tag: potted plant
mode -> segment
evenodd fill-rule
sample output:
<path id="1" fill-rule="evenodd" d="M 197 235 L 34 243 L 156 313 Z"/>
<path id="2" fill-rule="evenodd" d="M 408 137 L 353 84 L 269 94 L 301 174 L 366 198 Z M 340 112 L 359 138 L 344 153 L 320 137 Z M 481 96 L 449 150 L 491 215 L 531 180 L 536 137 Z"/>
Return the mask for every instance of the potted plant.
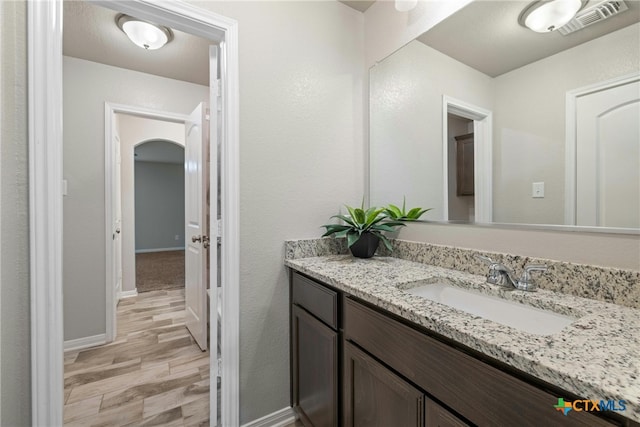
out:
<path id="1" fill-rule="evenodd" d="M 365 210 L 363 201 L 361 208 L 355 208 L 345 205 L 350 215 L 335 215 L 331 218 L 339 218 L 346 224 L 332 224 L 322 225 L 327 229 L 323 236 L 335 235 L 335 237 L 346 237 L 348 246 L 354 256 L 361 258 L 369 258 L 373 256 L 381 240 L 389 251 L 392 251 L 391 243 L 382 232 L 391 232 L 395 231 L 395 227 L 406 226 L 403 222 L 388 217 L 384 208 L 371 207 Z"/>
<path id="2" fill-rule="evenodd" d="M 406 209 L 406 198 L 403 199 L 402 209 L 392 204 L 390 204 L 383 210 L 388 217 L 398 221 L 414 221 L 418 219 L 425 213 L 433 209 L 431 208 L 425 209 L 418 207 L 411 209 L 407 212 Z"/>

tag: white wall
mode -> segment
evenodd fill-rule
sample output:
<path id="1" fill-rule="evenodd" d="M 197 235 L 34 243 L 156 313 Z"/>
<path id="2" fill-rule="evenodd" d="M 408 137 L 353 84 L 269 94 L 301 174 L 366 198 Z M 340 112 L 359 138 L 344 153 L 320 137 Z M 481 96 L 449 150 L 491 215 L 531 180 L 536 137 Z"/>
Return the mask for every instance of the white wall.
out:
<path id="1" fill-rule="evenodd" d="M 240 366 L 240 416 L 242 424 L 289 406 L 289 337 L 288 278 L 283 264 L 284 240 L 290 238 L 317 237 L 322 234 L 321 226 L 346 203 L 359 204 L 363 191 L 363 90 L 364 60 L 363 15 L 339 2 L 329 1 L 244 1 L 240 2 L 196 2 L 200 6 L 239 20 L 240 80 Z"/>
<path id="2" fill-rule="evenodd" d="M 122 247 L 123 291 L 132 291 L 136 289 L 135 278 L 135 254 L 136 246 L 134 172 L 134 149 L 136 145 L 146 141 L 161 139 L 173 141 L 179 145 L 184 146 L 185 133 L 184 124 L 146 118 L 125 114 L 116 114 L 121 142 L 121 171 Z M 205 92 L 208 88 L 202 87 L 202 101 L 208 96 Z M 183 82 L 172 81 L 178 84 Z"/>
<path id="3" fill-rule="evenodd" d="M 370 70 L 370 109 L 371 119 L 369 152 L 370 160 L 370 202 L 372 206 L 401 203 L 405 195 L 409 207 L 419 206 L 434 209 L 424 214 L 423 219 L 444 220 L 443 199 L 443 155 L 442 140 L 443 94 L 489 110 L 493 109 L 493 87 L 491 78 L 417 41 L 413 41 Z"/>
<path id="4" fill-rule="evenodd" d="M 184 164 L 136 161 L 135 166 L 135 230 L 136 252 L 184 249 L 184 241 L 185 225 L 185 211 Z"/>
<path id="5" fill-rule="evenodd" d="M 566 92 L 575 89 L 640 70 L 640 22 L 607 35 L 515 70 L 495 78 L 494 167 L 494 222 L 544 224 L 564 224 Z M 535 199 L 531 197 L 532 182 L 545 182 L 545 197 Z"/>
<path id="6" fill-rule="evenodd" d="M 63 275 L 64 297 L 64 335 L 66 341 L 105 333 L 105 216 L 104 171 L 105 167 L 104 146 L 104 101 L 179 113 L 188 114 L 200 102 L 208 98 L 208 88 L 197 85 L 137 72 L 130 71 L 65 56 L 63 66 L 64 128 L 64 176 L 68 183 L 68 195 L 64 198 Z"/>
<path id="7" fill-rule="evenodd" d="M 26 2 L 0 2 L 0 141 L 0 233 L 2 237 L 0 241 L 0 285 L 2 296 L 0 303 L 0 381 L 2 389 L 0 395 L 0 426 L 24 426 L 31 425 L 30 350 L 29 244 L 28 171 L 27 92 Z"/>

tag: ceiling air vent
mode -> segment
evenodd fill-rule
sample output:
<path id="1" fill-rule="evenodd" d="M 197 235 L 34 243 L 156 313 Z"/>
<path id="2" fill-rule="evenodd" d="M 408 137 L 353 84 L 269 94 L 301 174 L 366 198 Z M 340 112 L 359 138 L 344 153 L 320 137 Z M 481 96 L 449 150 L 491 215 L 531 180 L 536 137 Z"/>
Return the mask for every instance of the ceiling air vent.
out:
<path id="1" fill-rule="evenodd" d="M 629 9 L 623 0 L 606 0 L 602 2 L 581 11 L 570 21 L 558 30 L 562 35 L 567 35 L 593 24 L 599 22 Z"/>

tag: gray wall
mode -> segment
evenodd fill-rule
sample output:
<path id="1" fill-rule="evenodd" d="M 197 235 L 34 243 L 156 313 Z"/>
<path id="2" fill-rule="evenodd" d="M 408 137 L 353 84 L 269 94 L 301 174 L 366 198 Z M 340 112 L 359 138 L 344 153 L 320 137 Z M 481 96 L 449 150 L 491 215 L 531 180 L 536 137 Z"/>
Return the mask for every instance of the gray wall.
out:
<path id="1" fill-rule="evenodd" d="M 27 115 L 26 2 L 4 2 L 0 3 L 0 95 L 0 237 L 0 390 L 0 426 L 30 426 L 31 415 L 30 398 L 30 333 L 28 204 Z"/>
<path id="2" fill-rule="evenodd" d="M 188 114 L 202 101 L 208 98 L 208 87 L 113 67 L 69 57 L 63 57 L 64 163 L 63 173 L 68 182 L 68 195 L 64 197 L 63 274 L 64 298 L 64 338 L 69 340 L 105 334 L 105 252 L 104 135 L 104 101 L 178 113 Z"/>
<path id="3" fill-rule="evenodd" d="M 184 199 L 184 168 L 183 164 L 135 161 L 135 237 L 136 251 L 184 247 L 185 220 Z M 178 235 L 178 241 L 174 237 Z"/>

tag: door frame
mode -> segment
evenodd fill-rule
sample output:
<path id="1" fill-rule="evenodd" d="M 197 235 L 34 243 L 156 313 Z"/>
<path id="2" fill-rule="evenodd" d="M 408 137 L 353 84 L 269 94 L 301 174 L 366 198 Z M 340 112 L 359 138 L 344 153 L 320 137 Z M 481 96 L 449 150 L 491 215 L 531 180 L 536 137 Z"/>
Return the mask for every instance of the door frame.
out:
<path id="1" fill-rule="evenodd" d="M 576 225 L 577 184 L 576 180 L 577 166 L 577 104 L 578 98 L 597 92 L 634 82 L 640 80 L 640 71 L 628 74 L 586 86 L 571 90 L 566 92 L 566 120 L 565 143 L 565 204 L 564 225 Z M 599 227 L 592 227 L 596 228 L 600 231 L 616 231 L 633 232 L 633 229 L 629 229 L 609 227 Z"/>
<path id="2" fill-rule="evenodd" d="M 113 274 L 114 265 L 116 261 L 112 256 L 113 251 L 112 226 L 114 220 L 113 211 L 115 204 L 115 197 L 113 185 L 116 161 L 113 155 L 113 128 L 115 121 L 115 114 L 125 114 L 143 118 L 184 124 L 188 116 L 181 114 L 109 102 L 105 102 L 105 115 L 104 119 L 105 127 L 105 231 L 106 269 L 106 328 L 105 339 L 107 343 L 115 340 L 117 331 L 116 324 L 116 315 L 117 301 L 121 295 L 114 295 L 113 283 L 114 279 Z"/>
<path id="3" fill-rule="evenodd" d="M 30 231 L 31 407 L 32 425 L 63 425 L 63 369 L 62 239 L 62 10 L 62 0 L 32 1 L 27 2 L 29 171 L 29 227 Z M 221 40 L 222 74 L 222 149 L 221 162 L 225 179 L 222 184 L 223 211 L 222 235 L 224 240 L 221 269 L 225 290 L 222 294 L 222 309 L 225 321 L 221 339 L 222 343 L 223 374 L 221 388 L 222 425 L 239 425 L 239 145 L 238 28 L 237 21 L 180 1 L 122 0 L 96 0 L 96 4 L 158 22 L 207 38 L 215 37 Z M 217 378 L 213 374 L 210 381 L 215 384 Z"/>
<path id="4" fill-rule="evenodd" d="M 448 191 L 448 113 L 454 114 L 474 121 L 474 175 L 475 209 L 475 222 L 482 223 L 492 222 L 492 179 L 493 175 L 492 166 L 492 115 L 491 111 L 451 97 L 443 94 L 442 113 L 442 136 L 443 158 L 443 211 L 444 221 L 448 221 L 448 204 L 449 198 Z"/>

